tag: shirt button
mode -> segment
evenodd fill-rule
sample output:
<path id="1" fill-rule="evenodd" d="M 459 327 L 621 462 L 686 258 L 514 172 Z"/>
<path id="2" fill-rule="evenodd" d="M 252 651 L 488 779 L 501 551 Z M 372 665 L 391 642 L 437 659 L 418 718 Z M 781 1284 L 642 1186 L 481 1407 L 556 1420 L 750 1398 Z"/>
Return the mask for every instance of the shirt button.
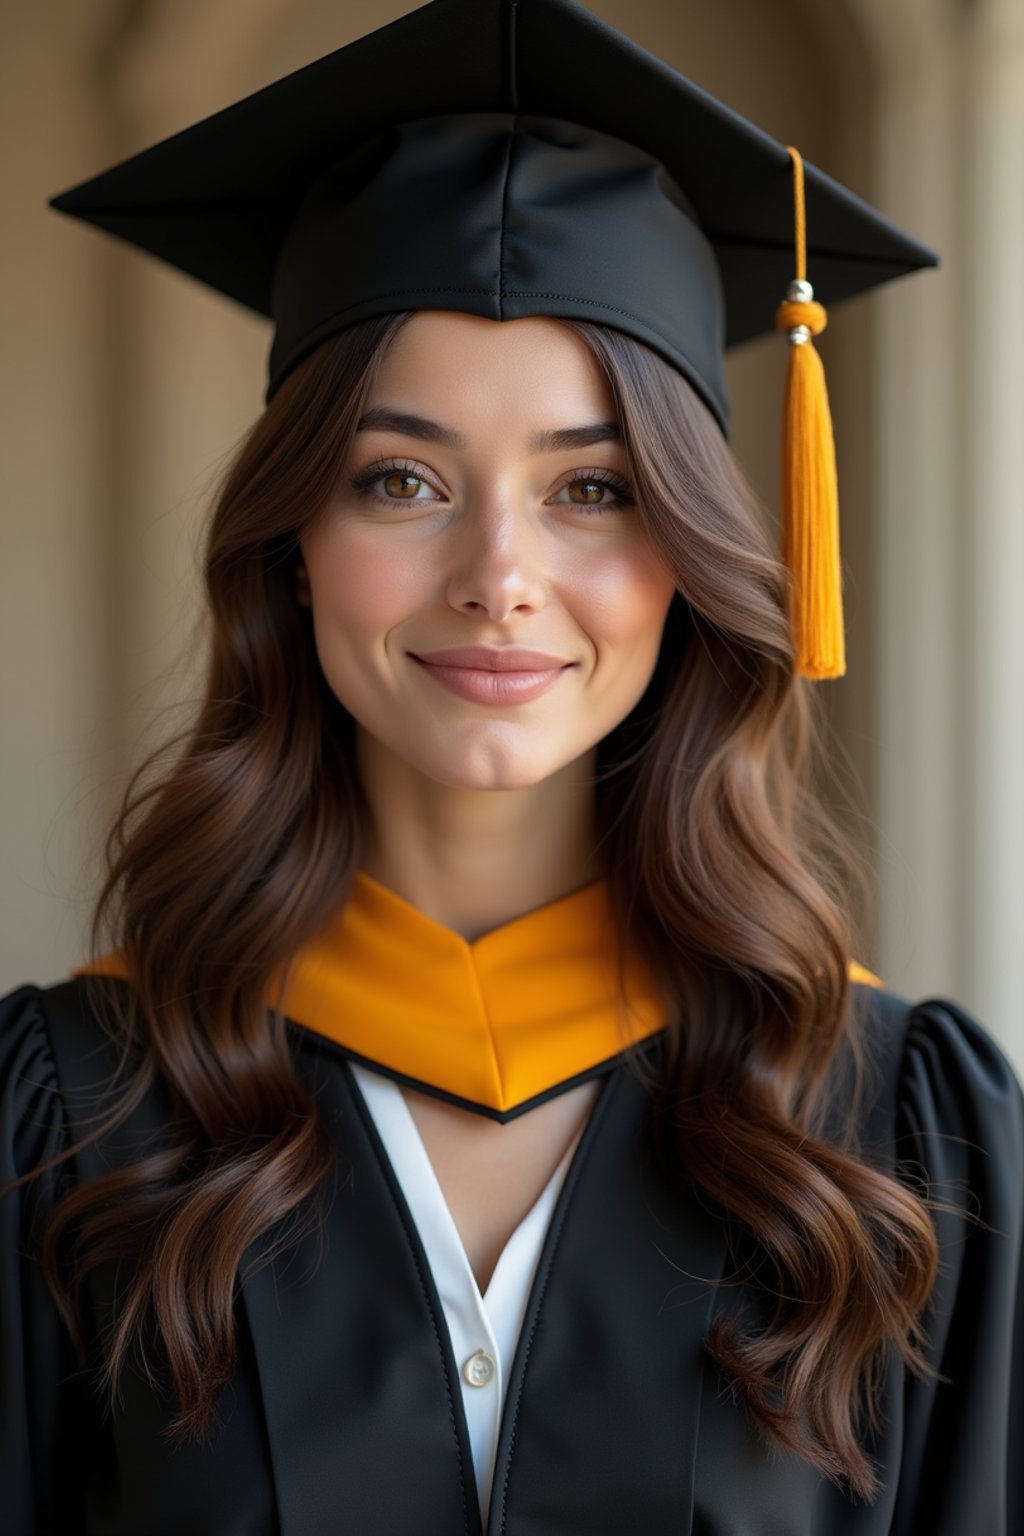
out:
<path id="1" fill-rule="evenodd" d="M 482 1387 L 489 1383 L 494 1375 L 496 1367 L 493 1357 L 482 1349 L 477 1351 L 466 1360 L 462 1368 L 462 1374 L 467 1383 L 476 1387 Z"/>

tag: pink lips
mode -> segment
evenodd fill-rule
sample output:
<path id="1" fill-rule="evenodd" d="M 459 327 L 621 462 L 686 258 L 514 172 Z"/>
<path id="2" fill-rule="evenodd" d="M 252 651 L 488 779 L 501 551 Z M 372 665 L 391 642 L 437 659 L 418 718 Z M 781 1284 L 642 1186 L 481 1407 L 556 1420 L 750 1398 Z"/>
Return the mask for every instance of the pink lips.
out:
<path id="1" fill-rule="evenodd" d="M 502 704 L 526 702 L 545 693 L 572 664 L 542 652 L 509 647 L 468 646 L 411 656 L 443 687 L 468 701 L 486 704 Z"/>

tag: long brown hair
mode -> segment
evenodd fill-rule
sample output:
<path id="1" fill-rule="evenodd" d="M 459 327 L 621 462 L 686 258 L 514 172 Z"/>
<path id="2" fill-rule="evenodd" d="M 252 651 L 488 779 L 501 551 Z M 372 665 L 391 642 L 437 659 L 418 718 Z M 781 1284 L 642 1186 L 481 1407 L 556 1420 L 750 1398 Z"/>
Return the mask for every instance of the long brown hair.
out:
<path id="1" fill-rule="evenodd" d="M 641 948 L 674 1006 L 658 1088 L 688 1178 L 755 1242 L 773 1277 L 765 1323 L 754 1330 L 718 1318 L 706 1348 L 761 1431 L 866 1498 L 878 1488 L 862 1439 L 876 1412 L 874 1388 L 882 1361 L 894 1347 L 910 1369 L 924 1369 L 918 1320 L 936 1274 L 936 1237 L 922 1198 L 857 1156 L 854 1109 L 839 1134 L 824 1134 L 827 1076 L 840 1051 L 856 1046 L 857 1024 L 847 991 L 851 936 L 850 867 L 842 840 L 809 784 L 815 728 L 808 686 L 795 676 L 786 582 L 758 505 L 709 413 L 680 374 L 642 343 L 595 324 L 563 320 L 591 349 L 613 388 L 633 475 L 637 517 L 677 581 L 661 653 L 645 697 L 598 748 L 598 822 L 605 865 L 621 927 Z M 127 1356 L 154 1320 L 178 1409 L 171 1433 L 183 1439 L 206 1435 L 218 1390 L 235 1372 L 233 1297 L 244 1253 L 262 1232 L 283 1224 L 263 1263 L 317 1223 L 336 1151 L 293 1067 L 282 1014 L 264 1001 L 270 982 L 347 896 L 358 862 L 365 806 L 355 771 L 352 718 L 329 690 L 317 660 L 309 612 L 294 599 L 299 534 L 334 490 L 380 359 L 406 314 L 363 321 L 323 344 L 288 377 L 242 445 L 216 498 L 204 556 L 210 660 L 196 721 L 147 759 L 133 776 L 108 841 L 106 877 L 93 918 L 93 956 L 119 946 L 133 970 L 132 995 L 89 978 L 96 1010 L 119 1048 L 122 1095 L 85 1141 L 106 1136 L 160 1077 L 174 1110 L 160 1151 L 66 1192 L 54 1205 L 39 1250 L 47 1285 L 84 1361 L 79 1289 L 100 1261 L 130 1257 L 133 1276 L 101 1367 L 112 1398 Z"/>

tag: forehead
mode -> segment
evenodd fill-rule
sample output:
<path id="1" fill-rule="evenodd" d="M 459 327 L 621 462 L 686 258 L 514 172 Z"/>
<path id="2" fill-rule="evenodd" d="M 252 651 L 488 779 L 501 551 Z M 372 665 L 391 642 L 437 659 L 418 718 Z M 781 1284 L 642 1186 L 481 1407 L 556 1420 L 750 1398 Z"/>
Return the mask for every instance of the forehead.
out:
<path id="1" fill-rule="evenodd" d="M 515 409 L 532 417 L 547 417 L 552 409 L 590 411 L 614 420 L 616 414 L 612 390 L 601 367 L 582 338 L 554 318 L 532 317 L 503 321 L 451 311 L 420 311 L 411 316 L 396 333 L 382 358 L 369 401 L 411 406 L 414 395 L 421 406 L 426 401 L 471 410 Z"/>

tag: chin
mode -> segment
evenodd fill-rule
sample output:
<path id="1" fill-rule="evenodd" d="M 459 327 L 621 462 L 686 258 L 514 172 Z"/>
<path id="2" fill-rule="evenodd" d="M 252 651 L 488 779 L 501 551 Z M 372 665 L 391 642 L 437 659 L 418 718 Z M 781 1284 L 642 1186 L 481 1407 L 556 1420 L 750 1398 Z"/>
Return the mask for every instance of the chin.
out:
<path id="1" fill-rule="evenodd" d="M 451 787 L 469 790 L 513 790 L 531 787 L 546 780 L 562 766 L 561 761 L 553 762 L 546 755 L 543 759 L 491 748 L 455 755 L 447 755 L 441 759 L 419 765 L 426 775 Z"/>

